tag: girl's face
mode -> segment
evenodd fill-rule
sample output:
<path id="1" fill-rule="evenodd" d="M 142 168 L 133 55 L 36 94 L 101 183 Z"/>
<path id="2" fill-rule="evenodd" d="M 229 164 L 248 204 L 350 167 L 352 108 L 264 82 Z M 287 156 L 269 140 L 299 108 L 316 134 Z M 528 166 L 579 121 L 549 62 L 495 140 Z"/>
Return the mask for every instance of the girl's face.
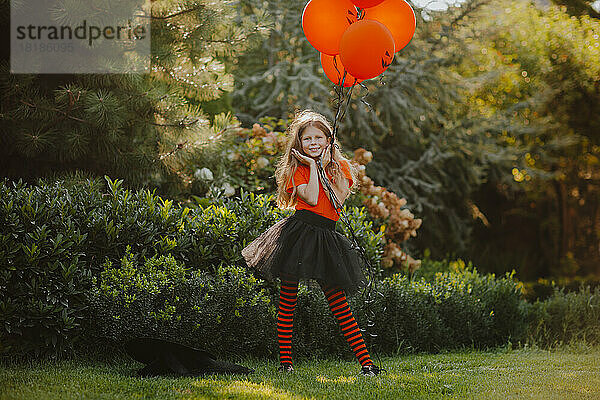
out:
<path id="1" fill-rule="evenodd" d="M 325 133 L 319 129 L 312 126 L 307 126 L 304 130 L 300 139 L 303 152 L 307 155 L 311 157 L 316 158 L 320 156 L 323 150 L 327 147 L 328 143 L 328 139 Z"/>

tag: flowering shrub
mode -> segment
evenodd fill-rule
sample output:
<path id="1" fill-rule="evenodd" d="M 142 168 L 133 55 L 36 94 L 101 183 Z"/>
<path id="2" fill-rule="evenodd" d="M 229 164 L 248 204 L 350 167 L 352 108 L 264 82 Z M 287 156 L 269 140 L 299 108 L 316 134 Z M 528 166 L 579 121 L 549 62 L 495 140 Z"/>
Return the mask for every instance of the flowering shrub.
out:
<path id="1" fill-rule="evenodd" d="M 258 193 L 274 193 L 276 189 L 276 182 L 274 176 L 278 157 L 284 149 L 286 140 L 285 130 L 287 125 L 287 121 L 270 118 L 262 118 L 263 125 L 256 123 L 252 129 L 237 127 L 231 128 L 219 135 L 218 141 L 211 146 L 199 148 L 194 158 L 189 161 L 186 174 L 194 177 L 188 190 L 189 194 L 212 198 L 217 198 L 222 196 L 230 197 L 243 191 Z"/>
<path id="2" fill-rule="evenodd" d="M 274 193 L 276 189 L 275 172 L 276 164 L 286 145 L 286 136 L 285 132 L 287 121 L 270 118 L 262 118 L 263 125 L 255 123 L 252 129 L 245 129 L 241 128 L 235 132 L 238 140 L 228 154 L 228 158 L 232 163 L 230 174 L 237 186 L 253 192 L 266 193 Z M 276 130 L 279 126 L 280 130 Z"/>
<path id="3" fill-rule="evenodd" d="M 414 259 L 400 249 L 399 243 L 416 236 L 416 230 L 421 226 L 422 220 L 414 218 L 413 214 L 407 209 L 402 209 L 406 204 L 406 199 L 401 199 L 394 193 L 380 186 L 375 186 L 374 182 L 366 174 L 364 166 L 372 160 L 372 153 L 362 148 L 355 149 L 353 161 L 359 164 L 360 191 L 365 197 L 363 203 L 374 218 L 383 221 L 382 225 L 385 233 L 384 239 L 385 243 L 382 266 L 386 268 L 404 268 L 410 272 L 413 272 L 420 267 L 422 261 Z"/>

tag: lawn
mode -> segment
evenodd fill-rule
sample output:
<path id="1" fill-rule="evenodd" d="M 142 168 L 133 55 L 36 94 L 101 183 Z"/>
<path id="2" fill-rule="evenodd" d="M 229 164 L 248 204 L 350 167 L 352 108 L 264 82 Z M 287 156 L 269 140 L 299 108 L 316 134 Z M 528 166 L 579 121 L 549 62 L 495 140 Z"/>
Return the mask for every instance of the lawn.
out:
<path id="1" fill-rule="evenodd" d="M 217 398 L 240 399 L 368 399 L 461 399 L 465 398 L 486 399 L 600 399 L 600 348 L 572 347 L 549 351 L 534 349 L 501 349 L 487 352 L 467 351 L 438 354 L 426 354 L 386 357 L 380 359 L 389 373 L 370 378 L 357 376 L 359 369 L 357 363 L 337 360 L 300 360 L 295 363 L 296 372 L 290 376 L 276 372 L 277 361 L 261 359 L 244 359 L 241 363 L 255 369 L 255 373 L 247 377 L 231 376 L 215 376 L 204 378 L 139 378 L 135 376 L 135 369 L 143 366 L 133 361 L 123 360 L 108 363 L 97 361 L 68 361 L 13 365 L 4 365 L 0 371 L 0 399 L 210 399 Z"/>

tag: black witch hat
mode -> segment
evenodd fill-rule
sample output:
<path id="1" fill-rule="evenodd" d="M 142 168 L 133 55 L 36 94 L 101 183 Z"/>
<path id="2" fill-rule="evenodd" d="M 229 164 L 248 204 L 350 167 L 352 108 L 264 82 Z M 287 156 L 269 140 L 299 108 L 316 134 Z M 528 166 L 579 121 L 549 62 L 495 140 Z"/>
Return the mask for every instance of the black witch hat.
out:
<path id="1" fill-rule="evenodd" d="M 248 374 L 255 371 L 240 365 L 217 360 L 215 356 L 209 352 L 166 340 L 146 337 L 132 339 L 125 343 L 124 348 L 128 355 L 147 366 L 138 371 L 138 375 L 143 376 L 171 375 L 184 376 L 195 376 L 209 374 Z"/>

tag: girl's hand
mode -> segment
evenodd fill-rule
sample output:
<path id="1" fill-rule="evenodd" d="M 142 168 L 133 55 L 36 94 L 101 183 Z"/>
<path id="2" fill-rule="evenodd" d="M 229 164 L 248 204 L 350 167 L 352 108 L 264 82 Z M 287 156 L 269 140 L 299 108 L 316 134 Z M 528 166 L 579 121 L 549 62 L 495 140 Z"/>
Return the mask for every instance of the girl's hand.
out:
<path id="1" fill-rule="evenodd" d="M 321 156 L 321 162 L 324 168 L 328 165 L 331 160 L 331 144 L 324 149 L 324 150 Z"/>
<path id="2" fill-rule="evenodd" d="M 316 166 L 316 163 L 314 159 L 310 157 L 304 155 L 297 151 L 296 149 L 292 148 L 291 152 L 300 162 L 309 166 L 313 164 Z"/>

